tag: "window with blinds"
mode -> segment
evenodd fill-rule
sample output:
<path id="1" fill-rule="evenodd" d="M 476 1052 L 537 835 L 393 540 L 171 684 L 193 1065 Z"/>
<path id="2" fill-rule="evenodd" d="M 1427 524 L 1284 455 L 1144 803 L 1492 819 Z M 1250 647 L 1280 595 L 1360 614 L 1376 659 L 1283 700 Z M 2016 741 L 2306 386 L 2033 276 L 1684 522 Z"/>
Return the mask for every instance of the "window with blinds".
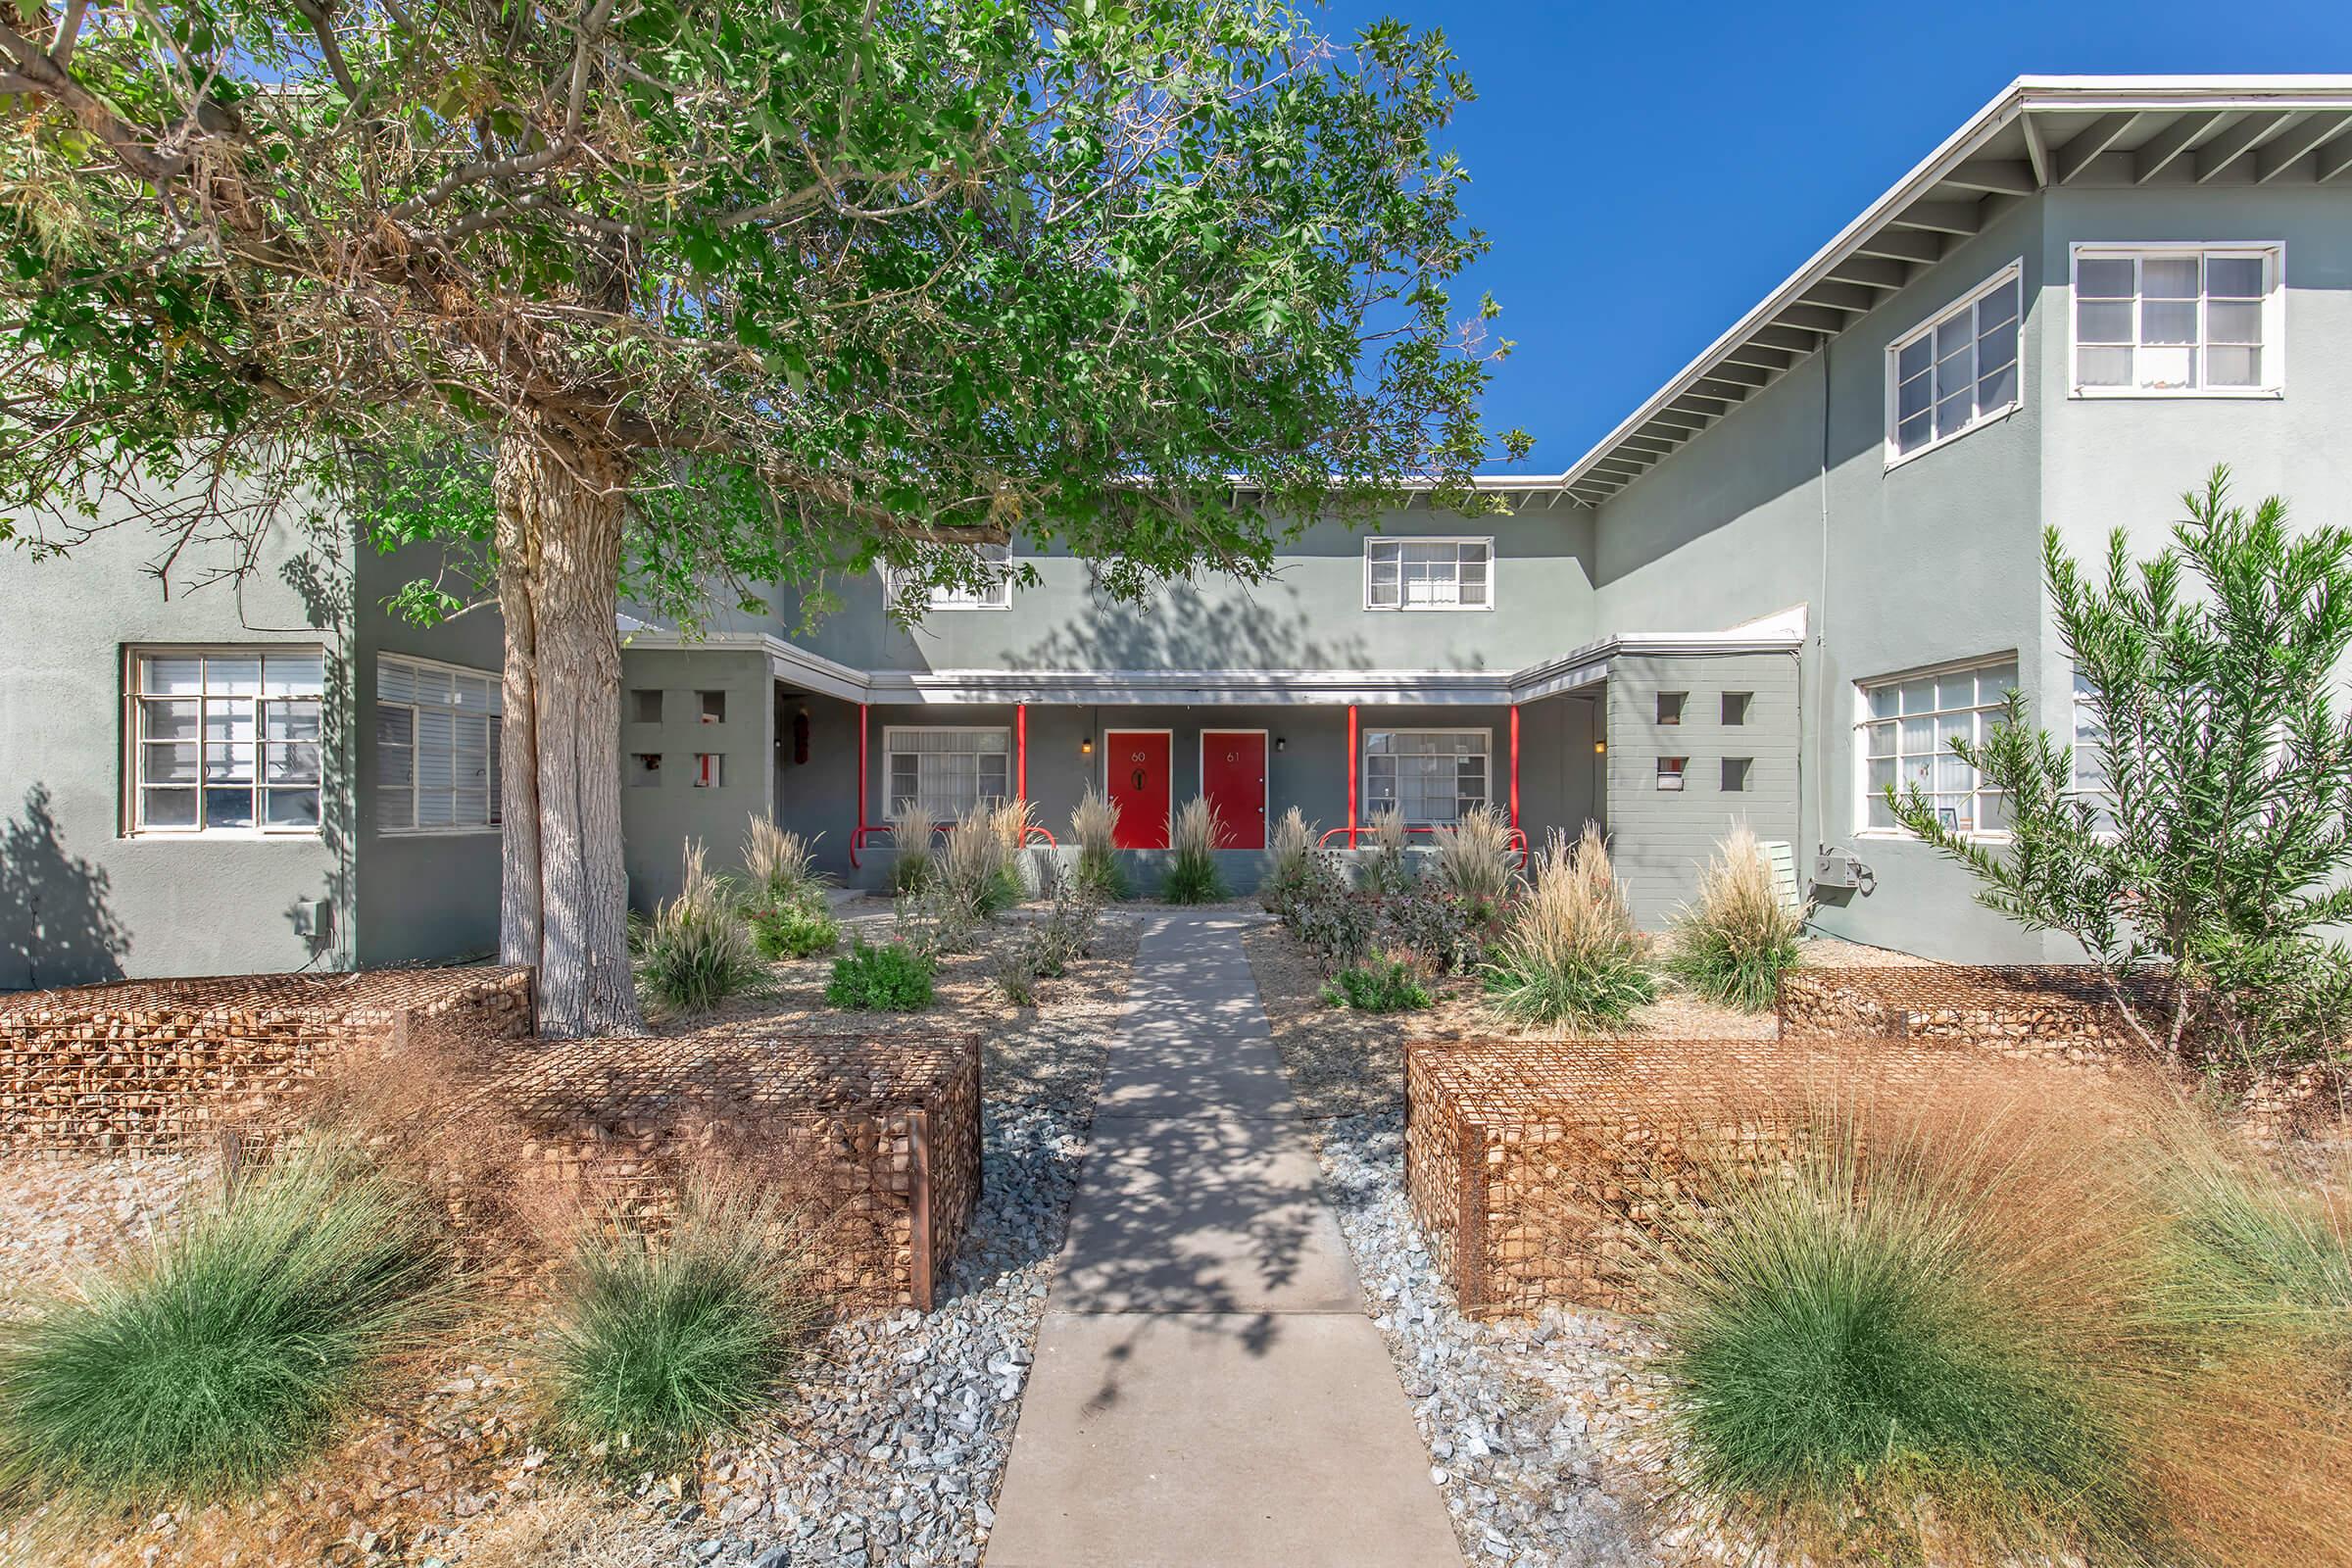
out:
<path id="1" fill-rule="evenodd" d="M 129 661 L 126 698 L 131 748 L 130 829 L 134 834 L 317 834 L 320 825 L 323 657 L 318 647 L 274 648 L 135 650 Z"/>
<path id="2" fill-rule="evenodd" d="M 1490 737 L 1486 731 L 1368 731 L 1364 738 L 1364 790 L 1369 813 L 1396 809 L 1409 825 L 1422 826 L 1458 823 L 1464 813 L 1488 801 Z"/>
<path id="3" fill-rule="evenodd" d="M 885 729 L 885 818 L 910 817 L 938 822 L 951 821 L 977 806 L 998 804 L 1011 795 L 1011 747 L 1009 730 L 1002 728 L 925 726 Z"/>
<path id="4" fill-rule="evenodd" d="M 479 831 L 500 823 L 501 685 L 496 674 L 396 656 L 379 655 L 375 710 L 377 831 L 388 834 Z"/>

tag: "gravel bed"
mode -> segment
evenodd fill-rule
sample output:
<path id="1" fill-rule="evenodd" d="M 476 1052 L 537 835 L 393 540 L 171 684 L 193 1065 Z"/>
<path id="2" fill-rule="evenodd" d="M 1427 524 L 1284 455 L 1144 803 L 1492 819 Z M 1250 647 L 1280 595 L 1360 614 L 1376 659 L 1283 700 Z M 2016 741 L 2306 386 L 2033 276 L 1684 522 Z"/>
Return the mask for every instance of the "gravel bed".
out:
<path id="1" fill-rule="evenodd" d="M 1633 1325 L 1605 1315 L 1549 1310 L 1536 1319 L 1470 1320 L 1460 1316 L 1409 1212 L 1402 1186 L 1402 1115 L 1386 1111 L 1328 1119 L 1317 1128 L 1324 1179 L 1378 1328 L 1383 1332 L 1466 1556 L 1473 1565 L 1544 1568 L 1573 1564 L 1642 1566 L 1684 1559 L 1659 1553 L 1644 1497 L 1643 1422 L 1655 1399 L 1642 1368 L 1652 1348 Z"/>

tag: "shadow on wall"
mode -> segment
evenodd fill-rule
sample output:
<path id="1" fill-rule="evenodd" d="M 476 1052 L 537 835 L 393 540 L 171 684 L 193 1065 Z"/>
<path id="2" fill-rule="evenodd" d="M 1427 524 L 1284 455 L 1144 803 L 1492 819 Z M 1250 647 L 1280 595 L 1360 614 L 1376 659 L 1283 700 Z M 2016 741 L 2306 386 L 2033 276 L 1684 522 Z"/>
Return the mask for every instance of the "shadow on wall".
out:
<path id="1" fill-rule="evenodd" d="M 1361 636 L 1319 638 L 1308 633 L 1309 617 L 1296 603 L 1298 592 L 1276 579 L 1259 588 L 1295 601 L 1287 612 L 1256 598 L 1210 597 L 1188 585 L 1175 585 L 1146 604 L 1136 605 L 1094 599 L 1082 620 L 1061 626 L 1024 650 L 1005 650 L 1009 667 L 1151 670 L 1195 669 L 1342 669 L 1369 667 L 1370 648 Z"/>
<path id="2" fill-rule="evenodd" d="M 0 823 L 0 990 L 31 989 L 123 978 L 122 957 L 132 945 L 129 932 L 109 907 L 109 877 L 103 868 L 69 853 L 61 840 L 47 785 L 35 783 L 25 796 L 23 814 Z"/>
<path id="3" fill-rule="evenodd" d="M 319 632 L 326 647 L 319 745 L 322 760 L 319 831 L 333 860 L 323 900 L 298 899 L 283 911 L 288 926 L 305 947 L 311 964 L 356 962 L 356 950 L 350 939 L 357 908 L 355 792 L 350 786 L 359 764 L 356 725 L 357 700 L 351 653 L 357 604 L 356 569 L 346 551 L 368 546 L 347 539 L 334 518 L 315 514 L 304 523 L 304 549 L 281 565 L 280 578 L 302 603 L 309 627 Z"/>

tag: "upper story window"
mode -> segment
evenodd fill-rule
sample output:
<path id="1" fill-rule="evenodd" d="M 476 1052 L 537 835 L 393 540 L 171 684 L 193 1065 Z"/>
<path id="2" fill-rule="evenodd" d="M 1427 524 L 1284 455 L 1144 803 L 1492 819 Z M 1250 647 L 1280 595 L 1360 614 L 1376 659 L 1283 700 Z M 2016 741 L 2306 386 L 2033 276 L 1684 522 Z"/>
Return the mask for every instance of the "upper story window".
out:
<path id="1" fill-rule="evenodd" d="M 1487 610 L 1493 607 L 1492 581 L 1493 542 L 1490 538 L 1403 539 L 1368 538 L 1365 542 L 1365 607 L 1369 610 Z"/>
<path id="2" fill-rule="evenodd" d="M 375 713 L 376 753 L 376 829 L 387 834 L 473 831 L 495 828 L 501 820 L 501 680 L 497 674 L 392 655 L 378 658 Z"/>
<path id="3" fill-rule="evenodd" d="M 2283 296 L 2279 245 L 2074 247 L 2073 385 L 2077 396 L 2275 396 L 2283 386 Z"/>
<path id="4" fill-rule="evenodd" d="M 1009 731 L 1002 727 L 894 726 L 885 729 L 885 819 L 908 817 L 935 822 L 952 821 L 977 806 L 999 804 L 1011 795 L 1011 748 Z"/>
<path id="5" fill-rule="evenodd" d="M 1887 456 L 1889 463 L 1908 458 L 2017 409 L 2020 401 L 2019 349 L 2023 270 L 2014 263 L 1925 325 L 1891 344 L 1887 351 Z"/>
<path id="6" fill-rule="evenodd" d="M 1954 737 L 1980 744 L 2002 714 L 2008 692 L 2017 686 L 2018 667 L 2014 656 L 1858 685 L 1864 796 L 1860 827 L 1889 832 L 1897 828 L 1883 791 L 1890 785 L 1903 794 L 1915 783 L 1948 828 L 1965 833 L 2006 832 L 2008 823 L 2001 792 L 1985 788 L 1979 774 L 1950 752 Z"/>
<path id="7" fill-rule="evenodd" d="M 1364 735 L 1364 793 L 1369 811 L 1396 810 L 1410 826 L 1457 824 L 1464 813 L 1488 801 L 1491 737 L 1487 731 L 1373 730 Z"/>
<path id="8" fill-rule="evenodd" d="M 979 571 L 986 579 L 984 584 L 934 584 L 926 587 L 904 574 L 887 570 L 884 576 L 894 600 L 921 591 L 927 595 L 924 601 L 927 610 L 1008 610 L 1011 602 L 1011 556 L 1008 544 L 983 544 L 970 547 Z"/>
<path id="9" fill-rule="evenodd" d="M 129 825 L 135 834 L 317 834 L 320 821 L 323 653 L 318 647 L 139 649 L 130 656 L 126 696 L 132 752 Z"/>

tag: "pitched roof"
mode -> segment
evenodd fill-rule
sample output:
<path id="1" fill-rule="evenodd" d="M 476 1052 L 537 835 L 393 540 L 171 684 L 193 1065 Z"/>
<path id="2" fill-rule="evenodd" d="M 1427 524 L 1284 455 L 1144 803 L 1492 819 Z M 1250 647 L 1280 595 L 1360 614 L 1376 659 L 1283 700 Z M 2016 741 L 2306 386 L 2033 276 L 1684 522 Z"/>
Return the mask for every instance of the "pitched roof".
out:
<path id="1" fill-rule="evenodd" d="M 1560 490 L 1589 505 L 1599 504 L 1813 353 L 2015 203 L 2042 190 L 2064 185 L 2159 186 L 2352 183 L 2352 75 L 2027 76 L 2013 82 L 1569 467 L 1552 476 L 1494 476 L 1486 484 L 1514 491 Z"/>

